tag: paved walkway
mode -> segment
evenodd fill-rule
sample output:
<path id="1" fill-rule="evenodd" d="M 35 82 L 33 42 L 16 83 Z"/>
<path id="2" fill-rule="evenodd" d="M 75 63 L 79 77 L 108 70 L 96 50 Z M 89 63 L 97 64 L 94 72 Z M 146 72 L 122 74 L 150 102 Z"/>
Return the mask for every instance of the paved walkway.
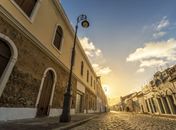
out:
<path id="1" fill-rule="evenodd" d="M 176 118 L 164 117 L 150 115 L 142 114 L 129 113 L 119 112 L 111 112 L 109 113 L 103 114 L 101 115 L 97 118 L 95 118 L 81 125 L 71 129 L 72 130 L 176 130 Z"/>
<path id="2" fill-rule="evenodd" d="M 70 128 L 81 124 L 96 117 L 101 114 L 75 114 L 77 115 L 73 115 L 71 119 L 72 119 L 71 122 L 67 123 L 60 123 L 59 121 L 59 117 L 52 117 L 40 118 L 30 119 L 18 120 L 12 121 L 0 122 L 0 130 L 65 130 L 63 129 L 67 130 L 70 129 Z"/>

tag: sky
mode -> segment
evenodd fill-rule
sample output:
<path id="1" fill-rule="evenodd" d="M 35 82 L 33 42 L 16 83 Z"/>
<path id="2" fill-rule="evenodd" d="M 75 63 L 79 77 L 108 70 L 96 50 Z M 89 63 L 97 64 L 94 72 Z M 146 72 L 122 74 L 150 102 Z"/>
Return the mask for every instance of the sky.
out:
<path id="1" fill-rule="evenodd" d="M 102 84 L 109 99 L 113 100 L 120 97 L 139 90 L 152 79 L 153 74 L 157 71 L 160 71 L 175 64 L 176 56 L 176 7 L 175 9 L 176 0 L 61 0 L 61 3 L 73 27 L 75 26 L 76 18 L 81 14 L 86 14 L 90 23 L 90 27 L 87 29 L 83 29 L 79 25 L 78 36 L 80 41 L 94 68 L 98 75 L 101 75 Z"/>

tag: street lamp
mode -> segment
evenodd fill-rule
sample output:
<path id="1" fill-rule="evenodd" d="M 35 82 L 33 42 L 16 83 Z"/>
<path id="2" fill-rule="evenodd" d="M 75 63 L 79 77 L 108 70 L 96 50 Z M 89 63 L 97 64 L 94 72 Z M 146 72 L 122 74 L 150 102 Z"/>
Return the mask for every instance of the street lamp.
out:
<path id="1" fill-rule="evenodd" d="M 77 17 L 77 22 L 75 28 L 75 33 L 73 46 L 72 50 L 71 61 L 70 70 L 68 84 L 66 93 L 64 95 L 63 109 L 62 113 L 60 117 L 60 122 L 67 122 L 71 121 L 70 111 L 71 103 L 71 98 L 72 94 L 71 93 L 72 85 L 71 80 L 72 82 L 72 72 L 74 63 L 75 55 L 75 51 L 76 41 L 77 35 L 78 25 L 80 21 L 82 26 L 82 27 L 87 28 L 89 27 L 89 22 L 87 20 L 87 16 L 83 14 Z"/>

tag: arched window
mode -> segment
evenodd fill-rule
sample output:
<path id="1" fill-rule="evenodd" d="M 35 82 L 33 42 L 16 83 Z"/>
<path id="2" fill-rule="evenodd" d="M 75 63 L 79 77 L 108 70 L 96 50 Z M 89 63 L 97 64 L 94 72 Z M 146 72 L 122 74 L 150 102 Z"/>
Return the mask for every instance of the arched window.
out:
<path id="1" fill-rule="evenodd" d="M 58 26 L 55 34 L 54 43 L 53 43 L 55 47 L 59 50 L 61 50 L 62 43 L 63 35 L 63 31 L 61 27 L 59 26 Z"/>
<path id="2" fill-rule="evenodd" d="M 9 61 L 11 56 L 11 52 L 9 47 L 5 42 L 0 39 L 0 79 Z"/>
<path id="3" fill-rule="evenodd" d="M 81 76 L 83 76 L 84 70 L 84 62 L 82 60 L 81 65 Z"/>

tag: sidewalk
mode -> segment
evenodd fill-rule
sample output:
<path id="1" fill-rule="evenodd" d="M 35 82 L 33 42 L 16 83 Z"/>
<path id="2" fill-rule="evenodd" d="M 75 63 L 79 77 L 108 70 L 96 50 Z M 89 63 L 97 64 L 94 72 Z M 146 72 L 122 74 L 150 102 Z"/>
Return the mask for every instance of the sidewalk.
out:
<path id="1" fill-rule="evenodd" d="M 101 114 L 97 113 L 95 114 L 77 114 L 72 116 L 71 121 L 72 122 L 66 123 L 60 123 L 59 121 L 59 117 L 55 117 L 37 118 L 30 119 L 18 120 L 12 121 L 0 122 L 0 130 L 69 130 L 69 128 L 71 128 L 81 124 L 90 120 L 97 117 L 97 116 Z"/>

